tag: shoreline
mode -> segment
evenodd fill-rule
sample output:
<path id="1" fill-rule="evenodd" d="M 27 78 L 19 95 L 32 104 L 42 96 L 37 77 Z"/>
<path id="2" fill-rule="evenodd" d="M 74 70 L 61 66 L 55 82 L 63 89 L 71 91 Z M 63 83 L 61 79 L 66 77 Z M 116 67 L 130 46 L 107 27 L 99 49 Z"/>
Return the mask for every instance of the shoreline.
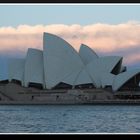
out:
<path id="1" fill-rule="evenodd" d="M 118 100 L 114 100 L 110 101 L 98 101 L 86 102 L 80 103 L 82 102 L 76 103 L 69 103 L 71 102 L 67 103 L 61 102 L 49 103 L 45 102 L 31 101 L 0 101 L 0 105 L 140 105 L 140 100 L 138 101 L 134 100 L 136 101 L 132 100 L 126 101 L 127 100 L 122 100 L 116 101 Z"/>

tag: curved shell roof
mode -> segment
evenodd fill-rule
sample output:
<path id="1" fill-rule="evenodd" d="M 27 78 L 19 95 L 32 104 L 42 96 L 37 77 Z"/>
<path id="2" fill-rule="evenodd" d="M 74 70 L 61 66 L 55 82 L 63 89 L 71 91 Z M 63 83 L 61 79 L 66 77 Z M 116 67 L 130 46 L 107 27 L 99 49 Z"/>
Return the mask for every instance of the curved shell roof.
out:
<path id="1" fill-rule="evenodd" d="M 122 61 L 122 57 L 118 56 L 106 56 L 104 57 L 100 57 L 99 59 L 99 63 L 100 65 L 99 66 L 101 71 L 106 72 L 111 72 L 114 67 L 116 66 L 119 61 Z"/>
<path id="2" fill-rule="evenodd" d="M 67 74 L 66 77 L 63 77 L 62 82 L 72 85 L 74 85 L 75 81 L 79 74 L 81 70 L 79 70 L 71 72 L 68 76 Z"/>
<path id="3" fill-rule="evenodd" d="M 79 71 L 80 70 L 76 71 L 75 71 L 71 73 L 66 77 L 64 77 L 64 80 L 63 78 L 62 82 L 67 83 L 74 86 L 77 85 L 90 83 L 94 83 L 93 82 L 91 79 L 91 78 L 85 68 L 86 67 L 83 68 Z"/>
<path id="4" fill-rule="evenodd" d="M 106 75 L 110 76 L 109 75 L 109 74 L 112 70 L 122 58 L 123 57 L 115 56 L 107 56 L 105 57 L 101 57 L 95 60 L 92 60 L 88 65 L 87 63 L 86 68 L 88 72 L 92 78 L 96 87 L 98 87 L 98 88 L 102 86 L 102 80 L 101 82 L 102 77 L 104 77 Z M 107 80 L 106 81 L 108 84 Z"/>
<path id="5" fill-rule="evenodd" d="M 94 60 L 93 59 L 91 63 L 90 61 L 90 63 L 86 65 L 86 68 L 89 74 L 92 78 L 93 83 L 98 89 L 101 85 L 100 76 L 99 63 L 99 61 Z"/>
<path id="6" fill-rule="evenodd" d="M 86 64 L 87 64 L 91 61 L 95 59 L 99 58 L 98 55 L 93 51 L 95 50 L 93 50 L 86 45 L 85 44 L 81 44 L 79 52 L 79 54 L 81 58 L 85 65 Z"/>
<path id="7" fill-rule="evenodd" d="M 25 64 L 24 82 L 25 86 L 27 87 L 30 82 L 36 83 L 40 83 L 40 84 L 44 85 L 44 80 L 43 76 L 44 78 L 43 63 L 43 52 L 41 50 L 29 48 L 27 54 Z"/>
<path id="8" fill-rule="evenodd" d="M 9 79 L 8 77 L 9 81 L 11 81 L 13 79 L 21 81 L 21 82 L 23 86 L 24 80 L 24 73 L 25 59 L 19 59 L 21 58 L 17 59 L 13 58 L 9 60 L 8 69 L 8 73 L 9 77 L 8 75 Z"/>
<path id="9" fill-rule="evenodd" d="M 93 83 L 93 82 L 90 77 L 88 73 L 84 67 L 80 72 L 75 80 L 74 85 L 78 85 L 82 84 Z"/>
<path id="10" fill-rule="evenodd" d="M 71 45 L 61 38 L 55 35 L 48 33 L 44 33 L 43 40 L 43 46 L 44 52 L 43 50 L 44 62 L 45 80 L 45 84 L 46 88 L 50 89 L 56 85 L 64 80 L 64 77 L 68 77 L 72 73 L 70 82 L 71 84 L 73 80 L 74 81 L 77 75 L 74 73 L 76 72 L 78 73 L 84 66 L 84 65 L 80 57 L 76 51 Z M 68 82 L 67 84 L 69 84 Z"/>
<path id="11" fill-rule="evenodd" d="M 104 73 L 101 78 L 101 84 L 103 89 L 105 86 L 112 86 L 113 84 L 113 80 L 114 82 L 115 75 L 110 73 Z"/>
<path id="12" fill-rule="evenodd" d="M 139 72 L 140 74 L 140 70 L 136 69 L 136 70 L 127 71 L 119 74 L 115 76 L 115 77 L 112 88 L 114 92 L 115 91 L 116 91 L 124 84 L 130 79 L 134 76 L 138 74 Z"/>

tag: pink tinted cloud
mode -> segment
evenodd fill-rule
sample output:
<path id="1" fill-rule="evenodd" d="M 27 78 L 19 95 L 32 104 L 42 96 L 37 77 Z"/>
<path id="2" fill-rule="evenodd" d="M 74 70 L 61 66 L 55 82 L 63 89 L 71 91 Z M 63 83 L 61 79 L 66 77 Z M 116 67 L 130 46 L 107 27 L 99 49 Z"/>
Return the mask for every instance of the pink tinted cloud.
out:
<path id="1" fill-rule="evenodd" d="M 20 25 L 16 28 L 12 27 L 0 27 L 0 55 L 4 52 L 16 51 L 14 53 L 23 52 L 25 55 L 28 48 L 37 48 L 42 50 L 43 42 L 42 38 L 43 32 L 47 32 L 55 34 L 61 37 L 67 41 L 78 51 L 81 43 L 85 44 L 92 48 L 93 49 L 98 53 L 107 54 L 111 55 L 115 52 L 122 52 L 121 51 L 125 52 L 125 54 L 124 63 L 129 64 L 136 62 L 140 62 L 140 60 L 139 53 L 134 53 L 140 51 L 140 22 L 133 21 L 125 23 L 119 24 L 114 25 L 98 23 L 89 25 L 82 26 L 77 24 L 69 25 L 60 24 L 46 25 L 37 25 L 33 26 L 25 25 Z M 133 47 L 135 51 L 129 51 L 130 49 L 133 50 Z M 119 53 L 117 54 L 120 55 Z"/>

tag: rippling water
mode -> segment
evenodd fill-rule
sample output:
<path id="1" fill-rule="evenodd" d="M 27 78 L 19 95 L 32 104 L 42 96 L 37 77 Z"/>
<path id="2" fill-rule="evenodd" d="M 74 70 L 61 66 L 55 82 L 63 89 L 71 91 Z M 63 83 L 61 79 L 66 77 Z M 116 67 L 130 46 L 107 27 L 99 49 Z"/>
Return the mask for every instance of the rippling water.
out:
<path id="1" fill-rule="evenodd" d="M 30 106 L 14 105 L 13 106 L 7 105 L 3 105 L 1 106 L 0 107 L 0 133 L 140 133 L 140 106 L 118 106 L 114 105 L 110 106 L 86 105 L 56 105 L 58 106 L 52 105 L 34 105 Z"/>

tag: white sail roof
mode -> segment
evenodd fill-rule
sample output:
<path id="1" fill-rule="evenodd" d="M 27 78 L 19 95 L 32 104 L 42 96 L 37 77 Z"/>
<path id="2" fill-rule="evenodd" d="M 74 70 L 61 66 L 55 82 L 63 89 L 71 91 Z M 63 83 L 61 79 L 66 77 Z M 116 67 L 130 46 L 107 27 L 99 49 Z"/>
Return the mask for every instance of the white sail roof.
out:
<path id="1" fill-rule="evenodd" d="M 121 73 L 115 76 L 112 88 L 114 92 L 115 91 L 116 91 L 124 84 L 130 79 L 137 74 L 140 73 L 140 70 L 136 69 L 134 70 L 132 70 Z"/>
<path id="2" fill-rule="evenodd" d="M 24 73 L 25 59 L 19 58 L 15 59 L 17 58 L 13 58 L 11 59 L 10 59 L 8 63 L 9 63 L 8 66 L 8 73 L 9 77 L 8 75 L 9 78 L 8 78 L 10 82 L 12 79 L 21 81 L 21 82 L 23 86 L 24 80 Z"/>
<path id="3" fill-rule="evenodd" d="M 99 65 L 100 63 L 99 67 L 102 72 L 111 72 L 113 69 L 118 63 L 118 62 L 122 61 L 122 57 L 118 56 L 107 56 L 103 57 L 100 57 L 99 60 Z"/>
<path id="4" fill-rule="evenodd" d="M 23 85 L 27 87 L 30 82 L 34 83 L 38 83 L 44 85 L 44 80 L 43 76 L 44 78 L 43 63 L 43 52 L 41 50 L 29 48 L 27 54 L 25 64 L 24 82 L 25 85 Z"/>
<path id="5" fill-rule="evenodd" d="M 113 80 L 114 82 L 115 75 L 110 73 L 104 73 L 101 78 L 101 82 L 102 88 L 105 88 L 105 86 L 112 86 L 113 84 Z"/>
<path id="6" fill-rule="evenodd" d="M 85 44 L 81 44 L 79 52 L 79 54 L 81 58 L 85 65 L 86 64 L 87 64 L 93 60 L 99 58 L 98 55 L 93 51 L 95 50 L 93 50 L 86 45 Z"/>
<path id="7" fill-rule="evenodd" d="M 75 84 L 75 81 L 77 78 L 81 70 L 76 70 L 78 71 L 74 71 L 70 73 L 70 74 L 65 76 L 62 80 L 62 82 L 72 85 L 75 85 L 74 82 Z"/>
<path id="8" fill-rule="evenodd" d="M 70 80 L 71 78 L 70 82 L 66 83 L 68 84 L 73 82 L 77 76 L 75 73 L 79 73 L 80 71 L 84 66 L 84 65 L 79 55 L 76 51 L 71 45 L 61 38 L 55 35 L 48 33 L 44 33 L 43 40 L 43 45 L 44 53 L 43 51 L 44 61 L 45 80 L 45 82 L 46 88 L 50 89 L 59 83 L 63 81 L 62 80 L 67 82 L 68 81 L 63 78 L 68 76 L 71 74 L 72 74 Z"/>
<path id="9" fill-rule="evenodd" d="M 108 75 L 109 77 L 109 74 L 118 63 L 118 62 L 122 60 L 122 57 L 116 56 L 107 56 L 105 57 L 101 57 L 95 60 L 91 60 L 93 61 L 91 62 L 85 66 L 87 67 L 86 68 L 88 72 L 92 78 L 96 87 L 98 88 L 102 86 L 102 77 L 106 76 L 105 77 Z M 105 80 L 103 83 L 104 83 L 103 85 L 105 84 Z M 106 83 L 108 83 L 107 80 Z"/>
<path id="10" fill-rule="evenodd" d="M 83 84 L 93 83 L 93 82 L 90 77 L 88 73 L 84 67 L 80 72 L 75 80 L 74 85 L 78 85 Z"/>

